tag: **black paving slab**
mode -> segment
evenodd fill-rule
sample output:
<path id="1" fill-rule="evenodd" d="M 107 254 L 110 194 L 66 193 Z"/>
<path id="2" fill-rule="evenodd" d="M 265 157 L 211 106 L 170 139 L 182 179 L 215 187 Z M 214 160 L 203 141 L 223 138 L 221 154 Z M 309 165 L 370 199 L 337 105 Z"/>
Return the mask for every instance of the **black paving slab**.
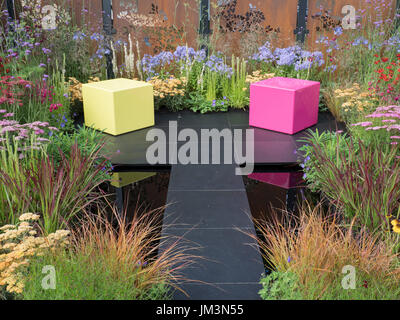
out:
<path id="1" fill-rule="evenodd" d="M 169 190 L 167 202 L 169 205 L 168 211 L 164 215 L 163 223 L 166 225 L 173 225 L 174 228 L 180 228 L 184 229 L 193 228 L 199 228 L 203 229 L 210 228 L 249 228 L 252 224 L 250 212 L 246 211 L 249 207 L 246 192 L 242 191 L 173 191 Z"/>
<path id="2" fill-rule="evenodd" d="M 169 188 L 170 191 L 188 191 L 221 190 L 240 191 L 244 190 L 241 176 L 235 176 L 235 170 L 236 166 L 232 165 L 178 165 L 172 167 Z"/>
<path id="3" fill-rule="evenodd" d="M 146 136 L 151 129 L 162 129 L 166 136 L 167 154 L 169 155 L 170 142 L 169 137 L 169 121 L 176 121 L 178 134 L 181 130 L 189 128 L 195 131 L 200 139 L 201 129 L 215 129 L 219 130 L 228 129 L 254 129 L 254 163 L 258 165 L 273 164 L 287 164 L 296 162 L 295 150 L 305 144 L 299 140 L 304 139 L 307 135 L 308 129 L 293 135 L 286 134 L 248 126 L 248 112 L 241 110 L 231 110 L 227 112 L 203 114 L 184 111 L 174 113 L 163 111 L 156 112 L 155 119 L 155 126 L 117 136 L 112 136 L 105 133 L 107 140 L 111 142 L 110 146 L 107 150 L 107 154 L 111 156 L 111 162 L 123 165 L 147 165 L 146 152 L 147 148 L 154 143 L 151 141 L 146 141 Z M 328 130 L 333 131 L 345 129 L 343 123 L 337 123 L 330 113 L 320 113 L 318 125 L 308 128 L 314 131 L 317 129 L 320 131 Z M 242 153 L 244 156 L 246 149 L 246 144 L 248 140 L 244 131 L 242 131 Z M 173 138 L 171 147 L 178 143 L 178 149 L 186 143 L 174 140 Z M 165 164 L 173 164 L 173 162 L 168 156 Z M 200 151 L 206 147 L 201 143 L 199 150 Z"/>
<path id="4" fill-rule="evenodd" d="M 195 264 L 184 269 L 185 278 L 210 283 L 234 283 L 251 282 L 255 283 L 259 281 L 264 268 L 259 250 L 253 247 L 257 244 L 250 236 L 243 232 L 247 232 L 253 234 L 255 228 L 248 223 L 248 228 L 240 230 L 228 228 L 229 229 L 218 228 L 210 229 L 194 228 L 191 230 L 170 227 L 163 229 L 163 236 L 167 237 L 169 235 L 173 238 L 183 236 L 186 241 L 198 245 L 201 249 L 196 249 L 193 253 L 201 256 L 202 260 L 197 260 Z M 193 295 L 191 299 L 197 299 Z M 218 214 L 214 210 L 213 214 Z"/>
<path id="5" fill-rule="evenodd" d="M 229 123 L 228 118 L 226 112 L 210 113 L 203 114 L 191 112 L 186 110 L 179 112 L 179 118 L 178 123 L 179 127 L 188 127 L 193 128 L 197 127 L 208 128 L 229 128 Z"/>
<path id="6" fill-rule="evenodd" d="M 164 213 L 162 236 L 173 240 L 180 236 L 197 248 L 190 253 L 203 257 L 194 264 L 183 271 L 184 278 L 209 284 L 200 286 L 184 285 L 184 289 L 189 294 L 190 298 L 177 294 L 176 299 L 242 299 L 246 296 L 256 299 L 259 288 L 258 282 L 264 270 L 262 259 L 256 241 L 250 236 L 255 236 L 254 225 L 250 217 L 250 210 L 242 177 L 235 174 L 236 165 L 172 165 L 169 188 L 167 199 L 168 206 Z M 247 294 L 243 296 L 243 287 L 247 290 Z M 215 286 L 222 286 L 218 290 Z"/>

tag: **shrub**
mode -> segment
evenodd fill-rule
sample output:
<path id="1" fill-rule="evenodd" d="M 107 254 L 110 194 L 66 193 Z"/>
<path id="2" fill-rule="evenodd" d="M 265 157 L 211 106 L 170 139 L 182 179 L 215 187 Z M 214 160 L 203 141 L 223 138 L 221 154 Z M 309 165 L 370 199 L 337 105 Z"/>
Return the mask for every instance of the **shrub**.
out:
<path id="1" fill-rule="evenodd" d="M 272 72 L 276 73 L 276 76 L 289 77 L 294 77 L 304 79 L 309 79 L 313 78 L 318 74 L 318 70 L 325 62 L 322 52 L 318 51 L 312 52 L 302 49 L 300 46 L 296 45 L 284 48 L 272 48 L 271 44 L 268 40 L 264 45 L 259 48 L 257 53 L 250 57 L 251 62 L 256 65 L 258 64 L 264 72 Z"/>
<path id="2" fill-rule="evenodd" d="M 162 107 L 165 107 L 174 112 L 181 110 L 185 108 L 185 94 L 186 78 L 176 78 L 172 76 L 166 79 L 162 79 L 158 76 L 151 78 L 148 82 L 153 85 L 154 89 L 155 107 L 156 111 Z"/>
<path id="3" fill-rule="evenodd" d="M 268 293 L 277 298 L 332 299 L 352 299 L 356 298 L 371 299 L 398 299 L 400 292 L 397 284 L 400 278 L 399 256 L 392 252 L 395 243 L 385 242 L 380 239 L 379 235 L 373 235 L 364 229 L 357 233 L 352 224 L 347 228 L 342 228 L 335 217 L 327 217 L 319 204 L 315 207 L 306 204 L 301 208 L 299 219 L 292 216 L 282 223 L 277 220 L 267 224 L 259 220 L 256 223 L 262 235 L 258 241 L 266 259 L 274 266 L 277 273 L 272 273 L 272 278 L 261 280 L 265 287 L 261 292 L 264 298 Z M 344 290 L 341 285 L 343 277 L 342 268 L 348 265 L 354 266 L 356 273 L 356 290 Z M 294 292 L 288 290 L 289 285 Z"/>
<path id="4" fill-rule="evenodd" d="M 382 100 L 387 103 L 397 103 L 400 99 L 400 53 L 397 53 L 395 58 L 391 60 L 387 57 L 381 57 L 377 54 L 374 56 L 378 59 L 374 63 L 376 66 L 376 70 L 373 71 L 376 73 L 376 80 L 369 83 L 372 87 L 371 87 Z"/>
<path id="5" fill-rule="evenodd" d="M 228 111 L 228 106 L 229 100 L 225 97 L 222 99 L 216 99 L 211 101 L 207 100 L 204 96 L 197 94 L 194 93 L 190 95 L 191 99 L 188 102 L 189 109 L 195 112 L 199 112 L 203 114 L 209 112 L 224 112 Z"/>

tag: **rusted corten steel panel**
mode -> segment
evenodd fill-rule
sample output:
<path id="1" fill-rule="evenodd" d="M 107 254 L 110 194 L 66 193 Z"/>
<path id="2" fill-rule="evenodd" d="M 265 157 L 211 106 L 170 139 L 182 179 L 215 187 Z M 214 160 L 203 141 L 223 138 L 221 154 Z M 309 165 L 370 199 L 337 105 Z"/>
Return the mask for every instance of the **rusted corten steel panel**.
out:
<path id="1" fill-rule="evenodd" d="M 47 5 L 55 5 L 61 6 L 69 12 L 73 20 L 74 24 L 80 25 L 83 23 L 90 27 L 92 30 L 99 31 L 103 30 L 102 9 L 102 0 L 60 0 L 56 1 L 48 0 L 36 0 L 41 6 L 43 11 L 42 14 L 47 15 L 43 7 Z M 22 0 L 15 0 L 14 2 L 16 7 L 17 15 L 22 8 Z M 5 0 L 0 0 L 0 3 L 7 1 Z"/>
<path id="2" fill-rule="evenodd" d="M 93 32 L 98 32 L 103 29 L 102 6 L 102 0 L 65 0 L 63 2 L 59 1 L 60 5 L 63 4 L 64 8 L 68 10 L 72 14 L 73 22 L 78 25 L 86 24 Z M 42 6 L 49 5 L 54 5 L 55 1 L 47 0 L 42 0 Z"/>
<path id="3" fill-rule="evenodd" d="M 211 27 L 212 31 L 211 40 L 212 44 L 217 43 L 217 48 L 228 54 L 234 53 L 246 56 L 254 52 L 257 46 L 260 46 L 268 40 L 275 46 L 286 46 L 294 44 L 295 40 L 294 32 L 297 22 L 297 1 L 291 0 L 282 0 L 278 1 L 272 0 L 211 0 Z"/>
<path id="4" fill-rule="evenodd" d="M 74 8 L 77 21 L 81 23 L 85 21 L 89 21 L 89 26 L 92 30 L 99 31 L 103 29 L 102 5 L 102 0 L 72 0 L 72 7 Z"/>
<path id="5" fill-rule="evenodd" d="M 298 0 L 210 0 L 210 7 L 211 34 L 206 41 L 212 50 L 220 50 L 229 55 L 233 53 L 246 57 L 253 53 L 268 40 L 275 46 L 283 47 L 294 44 L 296 38 L 294 31 L 297 26 L 297 10 Z M 126 35 L 130 32 L 136 52 L 136 39 L 139 44 L 141 56 L 146 53 L 154 54 L 162 50 L 172 50 L 178 45 L 188 44 L 193 47 L 198 47 L 200 16 L 199 12 L 201 0 L 112 0 L 113 14 L 115 34 L 114 39 L 128 40 Z M 377 14 L 373 7 L 374 1 L 382 3 L 382 0 L 372 0 L 369 10 L 365 0 L 308 0 L 308 13 L 307 26 L 308 32 L 305 44 L 309 49 L 322 49 L 315 42 L 320 35 L 332 35 L 332 30 L 323 30 L 321 21 L 314 17 L 328 9 L 332 24 L 340 24 L 343 18 L 342 9 L 344 5 L 353 5 L 357 10 L 366 9 L 369 16 L 373 17 Z M 64 5 L 74 13 L 74 23 L 79 24 L 83 23 L 88 24 L 92 32 L 100 31 L 103 27 L 102 12 L 102 0 L 65 0 Z M 387 6 L 382 12 L 385 17 L 393 17 L 395 12 L 396 0 L 386 0 Z M 133 22 L 121 17 L 121 12 L 133 16 Z M 43 0 L 42 5 L 54 4 L 55 1 Z M 6 0 L 0 0 L 0 4 L 4 9 Z"/>
<path id="6" fill-rule="evenodd" d="M 127 40 L 128 33 L 130 33 L 133 43 L 139 42 L 141 54 L 148 53 L 153 54 L 162 50 L 174 48 L 178 45 L 182 45 L 187 44 L 196 48 L 199 23 L 199 9 L 198 0 L 113 0 L 113 7 L 114 27 L 116 31 L 115 39 Z"/>
<path id="7" fill-rule="evenodd" d="M 309 33 L 306 39 L 306 43 L 309 48 L 318 49 L 322 48 L 314 42 L 321 36 L 332 36 L 333 32 L 332 30 L 335 25 L 342 26 L 342 21 L 345 16 L 342 12 L 342 8 L 347 5 L 352 5 L 356 10 L 356 15 L 361 15 L 361 10 L 365 10 L 364 15 L 374 20 L 378 19 L 377 15 L 379 14 L 374 3 L 382 3 L 382 1 L 372 0 L 372 4 L 368 5 L 365 0 L 309 0 L 309 8 L 307 28 Z M 385 19 L 394 17 L 396 5 L 396 0 L 384 0 L 385 7 L 382 7 L 381 16 Z M 331 27 L 330 30 L 323 28 L 323 24 L 317 16 L 322 14 L 325 18 L 325 25 L 328 20 Z M 364 17 L 361 23 L 361 28 L 365 28 L 366 21 Z M 344 30 L 344 36 L 351 33 L 352 29 Z"/>

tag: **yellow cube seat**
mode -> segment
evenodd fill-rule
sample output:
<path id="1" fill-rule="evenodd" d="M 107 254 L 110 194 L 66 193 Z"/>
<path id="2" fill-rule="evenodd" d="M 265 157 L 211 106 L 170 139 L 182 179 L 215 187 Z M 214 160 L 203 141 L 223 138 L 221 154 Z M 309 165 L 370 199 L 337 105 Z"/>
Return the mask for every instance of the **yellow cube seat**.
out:
<path id="1" fill-rule="evenodd" d="M 127 79 L 120 78 L 111 80 L 89 83 L 82 86 L 85 125 L 112 135 L 120 135 L 132 131 L 152 126 L 154 125 L 154 107 L 153 86 L 149 83 Z"/>

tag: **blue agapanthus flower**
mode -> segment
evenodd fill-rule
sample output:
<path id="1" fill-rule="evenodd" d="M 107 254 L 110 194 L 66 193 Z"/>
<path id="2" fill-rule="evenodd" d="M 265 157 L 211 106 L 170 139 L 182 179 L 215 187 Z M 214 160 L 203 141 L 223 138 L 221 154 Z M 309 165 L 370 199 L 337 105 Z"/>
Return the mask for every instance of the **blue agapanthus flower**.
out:
<path id="1" fill-rule="evenodd" d="M 257 53 L 250 58 L 253 60 L 263 62 L 271 63 L 275 63 L 279 66 L 294 66 L 296 71 L 308 69 L 314 66 L 320 66 L 324 64 L 323 53 L 318 51 L 312 52 L 304 50 L 299 46 L 297 45 L 284 48 L 276 48 L 273 52 L 269 42 L 268 42 L 261 47 L 260 47 Z"/>
<path id="2" fill-rule="evenodd" d="M 209 56 L 205 64 L 205 65 L 211 72 L 215 72 L 221 75 L 226 75 L 230 76 L 234 73 L 233 72 L 232 68 L 226 65 L 224 61 L 220 56 L 216 55 L 213 55 Z"/>

